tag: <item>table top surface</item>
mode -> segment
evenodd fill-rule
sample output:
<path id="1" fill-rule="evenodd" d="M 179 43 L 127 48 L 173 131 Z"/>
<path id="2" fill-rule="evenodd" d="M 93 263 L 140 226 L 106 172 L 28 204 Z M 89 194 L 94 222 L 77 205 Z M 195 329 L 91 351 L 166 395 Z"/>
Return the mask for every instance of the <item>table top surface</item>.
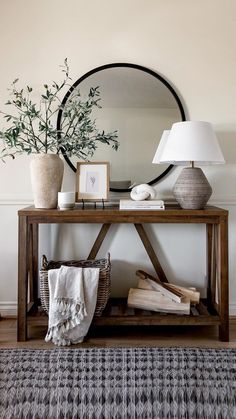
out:
<path id="1" fill-rule="evenodd" d="M 143 217 L 158 218 L 179 217 L 184 219 L 190 217 L 198 217 L 202 218 L 207 217 L 228 217 L 228 211 L 224 209 L 213 206 L 207 206 L 205 209 L 197 210 L 182 209 L 177 205 L 168 204 L 164 210 L 141 210 L 137 209 L 127 210 L 120 210 L 118 206 L 107 207 L 103 208 L 99 206 L 95 208 L 94 206 L 84 207 L 76 204 L 75 208 L 67 210 L 53 209 L 40 209 L 33 206 L 29 206 L 18 211 L 19 216 L 50 218 L 56 218 L 60 219 L 80 217 L 81 218 L 104 218 L 104 219 L 112 217 L 118 218 L 123 217 L 123 218 L 136 217 L 138 218 Z"/>

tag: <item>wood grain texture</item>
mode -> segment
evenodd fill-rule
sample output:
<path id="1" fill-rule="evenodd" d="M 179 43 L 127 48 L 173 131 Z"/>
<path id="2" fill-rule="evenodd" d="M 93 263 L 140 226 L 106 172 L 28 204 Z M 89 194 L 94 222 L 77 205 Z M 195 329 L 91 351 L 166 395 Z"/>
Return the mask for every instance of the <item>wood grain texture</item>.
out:
<path id="1" fill-rule="evenodd" d="M 133 288 L 129 289 L 127 304 L 129 307 L 133 307 L 160 312 L 180 314 L 185 314 L 190 315 L 190 300 L 186 298 L 183 302 L 176 302 L 172 300 L 168 297 L 164 295 L 160 292 L 155 290 L 148 290 Z"/>
<path id="2" fill-rule="evenodd" d="M 19 225 L 18 223 L 19 230 L 18 234 L 20 238 L 18 248 L 18 315 L 17 319 L 18 325 L 18 332 L 17 337 L 18 341 L 27 341 L 27 302 L 28 280 L 28 243 L 29 235 L 27 227 L 27 216 L 20 216 L 19 219 Z"/>
<path id="3" fill-rule="evenodd" d="M 198 304 L 200 300 L 200 292 L 196 291 L 196 289 L 191 287 L 191 288 L 182 287 L 177 285 L 168 283 L 169 284 L 163 284 L 162 282 L 162 286 L 165 285 L 165 288 L 175 293 L 176 296 L 185 297 L 189 298 L 192 305 L 193 304 Z M 155 289 L 152 285 L 153 281 L 147 279 L 148 277 L 141 275 L 137 286 L 138 288 L 150 290 Z M 137 275 L 137 272 L 144 272 L 140 270 L 136 272 Z M 180 302 L 182 300 L 176 300 Z"/>
<path id="4" fill-rule="evenodd" d="M 29 247 L 28 259 L 29 269 L 30 283 L 29 292 L 30 302 L 33 302 L 37 300 L 38 296 L 38 224 L 31 224 L 28 229 L 28 233 Z"/>
<path id="5" fill-rule="evenodd" d="M 169 295 L 171 299 L 172 298 L 178 302 L 181 302 L 181 298 L 184 297 L 184 296 L 181 291 L 173 289 L 174 288 L 169 287 L 169 283 L 165 283 L 160 281 L 159 278 L 157 278 L 142 270 L 138 270 L 137 272 L 136 270 L 136 274 L 139 278 L 144 279 L 151 284 L 152 288 L 160 291 L 160 288 L 155 288 L 157 287 L 155 286 L 160 287 L 163 289 L 163 295 Z M 178 297 L 176 300 L 175 297 Z M 165 291 L 166 289 L 166 293 Z"/>
<path id="6" fill-rule="evenodd" d="M 213 224 L 207 224 L 206 227 L 206 241 L 207 261 L 207 265 L 206 270 L 207 268 L 207 298 L 209 303 L 213 302 L 212 301 L 212 291 L 211 287 L 212 279 L 213 259 Z"/>
<path id="7" fill-rule="evenodd" d="M 42 210 L 28 207 L 19 211 L 19 250 L 18 295 L 18 341 L 25 341 L 27 337 L 27 327 L 36 323 L 39 327 L 42 317 L 27 317 L 28 270 L 33 274 L 33 287 L 36 282 L 35 275 L 35 268 L 37 261 L 37 232 L 38 224 L 45 223 L 98 223 L 107 225 L 107 227 L 102 228 L 93 248 L 94 255 L 105 238 L 108 225 L 117 223 L 132 223 L 136 225 L 150 258 L 162 280 L 165 279 L 165 274 L 152 247 L 144 229 L 141 223 L 202 223 L 213 227 L 217 234 L 211 240 L 212 233 L 210 226 L 207 231 L 208 239 L 210 246 L 208 253 L 216 252 L 216 257 L 207 262 L 207 270 L 211 272 L 211 297 L 215 293 L 214 275 L 215 271 L 219 281 L 219 304 L 214 304 L 216 311 L 208 303 L 203 306 L 203 314 L 197 311 L 197 315 L 186 316 L 153 314 L 134 309 L 134 315 L 130 316 L 124 306 L 109 306 L 105 309 L 104 316 L 94 318 L 94 325 L 169 325 L 219 325 L 219 336 L 222 341 L 227 341 L 229 336 L 228 291 L 228 227 L 227 220 L 228 214 L 226 210 L 215 207 L 208 207 L 203 210 L 183 210 L 176 206 L 167 206 L 166 210 L 160 211 L 126 211 L 112 208 L 98 209 L 77 209 L 61 211 L 56 209 L 48 210 Z M 28 253 L 34 258 L 31 268 L 29 270 Z M 32 236 L 29 241 L 29 228 Z M 32 245 L 28 244 L 31 239 Z M 117 314 L 113 315 L 115 310 Z"/>
<path id="8" fill-rule="evenodd" d="M 156 272 L 158 279 L 162 282 L 167 284 L 168 280 L 163 269 L 155 252 L 152 246 L 144 228 L 141 224 L 134 223 L 135 227 L 138 233 L 147 253 L 151 261 Z"/>
<path id="9" fill-rule="evenodd" d="M 221 323 L 219 327 L 219 336 L 221 341 L 229 341 L 229 300 L 228 277 L 228 217 L 221 217 L 220 229 L 219 233 L 220 235 L 219 239 L 220 255 L 220 296 L 219 300 L 220 308 L 220 317 Z"/>
<path id="10" fill-rule="evenodd" d="M 192 305 L 193 304 L 198 304 L 200 300 L 200 292 L 199 292 L 195 289 L 188 288 L 179 286 L 174 284 L 168 284 L 168 287 L 173 290 L 181 292 L 184 296 L 189 298 Z"/>
<path id="11" fill-rule="evenodd" d="M 99 209 L 88 208 L 82 209 L 76 209 L 61 211 L 57 209 L 46 210 L 42 210 L 32 207 L 34 206 L 27 207 L 19 211 L 19 215 L 23 215 L 29 217 L 29 222 L 36 223 L 102 223 L 133 223 L 199 223 L 211 224 L 220 223 L 220 215 L 227 215 L 227 211 L 223 209 L 215 207 L 208 207 L 203 210 L 184 210 L 177 206 L 167 205 L 165 210 L 161 211 L 150 211 L 146 210 L 128 211 L 111 208 Z"/>
<path id="12" fill-rule="evenodd" d="M 96 258 L 98 251 L 99 251 L 102 244 L 111 225 L 112 224 L 103 224 L 98 235 L 90 252 L 87 259 L 89 260 L 94 259 Z"/>

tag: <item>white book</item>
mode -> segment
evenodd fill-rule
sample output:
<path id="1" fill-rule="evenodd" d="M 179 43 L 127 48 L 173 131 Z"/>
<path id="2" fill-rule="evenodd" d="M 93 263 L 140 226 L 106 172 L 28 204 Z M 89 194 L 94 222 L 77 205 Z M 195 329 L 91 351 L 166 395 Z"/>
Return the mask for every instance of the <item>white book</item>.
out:
<path id="1" fill-rule="evenodd" d="M 120 206 L 119 209 L 122 210 L 130 210 L 141 211 L 150 210 L 150 211 L 154 210 L 158 211 L 159 210 L 165 210 L 165 207 L 163 206 L 154 206 L 132 207 L 124 206 Z"/>
<path id="2" fill-rule="evenodd" d="M 120 202 L 120 204 L 132 205 L 137 206 L 154 205 L 164 205 L 164 201 L 162 200 L 158 200 L 154 199 L 150 200 L 142 200 L 138 201 L 130 199 L 121 199 Z"/>
<path id="3" fill-rule="evenodd" d="M 156 210 L 165 209 L 164 201 L 162 200 L 151 200 L 137 201 L 125 199 L 120 201 L 119 209 L 139 209 L 141 210 L 146 209 L 151 209 Z"/>

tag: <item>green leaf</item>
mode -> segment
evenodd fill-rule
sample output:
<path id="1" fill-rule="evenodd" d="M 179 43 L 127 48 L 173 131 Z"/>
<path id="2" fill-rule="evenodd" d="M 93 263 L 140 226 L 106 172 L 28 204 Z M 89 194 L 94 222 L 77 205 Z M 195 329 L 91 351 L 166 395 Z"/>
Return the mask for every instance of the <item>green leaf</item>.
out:
<path id="1" fill-rule="evenodd" d="M 45 91 L 40 94 L 39 99 L 39 104 L 35 103 L 29 98 L 30 94 L 33 89 L 27 85 L 25 89 L 17 90 L 15 84 L 18 80 L 17 78 L 9 90 L 12 98 L 5 103 L 16 108 L 13 116 L 8 114 L 4 115 L 5 120 L 9 125 L 7 129 L 0 131 L 0 136 L 4 141 L 6 152 L 1 151 L 0 156 L 15 155 L 23 153 L 59 152 L 59 148 L 63 147 L 68 157 L 73 155 L 87 161 L 93 154 L 100 142 L 109 145 L 114 149 L 118 149 L 117 132 L 106 133 L 104 130 L 99 132 L 96 126 L 96 121 L 91 114 L 94 108 L 101 108 L 99 86 L 90 88 L 86 99 L 82 100 L 80 90 L 70 86 L 69 97 L 65 105 L 63 102 L 64 95 L 62 89 L 70 84 L 69 69 L 67 59 L 65 59 L 62 69 L 64 80 L 59 84 L 54 81 L 51 85 L 43 84 Z M 60 127 L 56 128 L 56 114 L 62 110 L 62 118 Z"/>

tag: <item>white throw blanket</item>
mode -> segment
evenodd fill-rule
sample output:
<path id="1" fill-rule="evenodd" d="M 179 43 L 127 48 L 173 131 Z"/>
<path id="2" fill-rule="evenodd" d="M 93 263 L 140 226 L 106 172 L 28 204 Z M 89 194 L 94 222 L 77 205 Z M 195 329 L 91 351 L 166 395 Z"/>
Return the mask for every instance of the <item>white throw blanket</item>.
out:
<path id="1" fill-rule="evenodd" d="M 53 269 L 48 271 L 49 295 L 49 315 L 48 330 L 44 341 L 52 341 L 54 344 L 63 346 L 82 342 L 88 331 L 93 317 L 96 305 L 99 274 L 99 268 L 82 268 L 62 266 L 60 269 Z"/>

